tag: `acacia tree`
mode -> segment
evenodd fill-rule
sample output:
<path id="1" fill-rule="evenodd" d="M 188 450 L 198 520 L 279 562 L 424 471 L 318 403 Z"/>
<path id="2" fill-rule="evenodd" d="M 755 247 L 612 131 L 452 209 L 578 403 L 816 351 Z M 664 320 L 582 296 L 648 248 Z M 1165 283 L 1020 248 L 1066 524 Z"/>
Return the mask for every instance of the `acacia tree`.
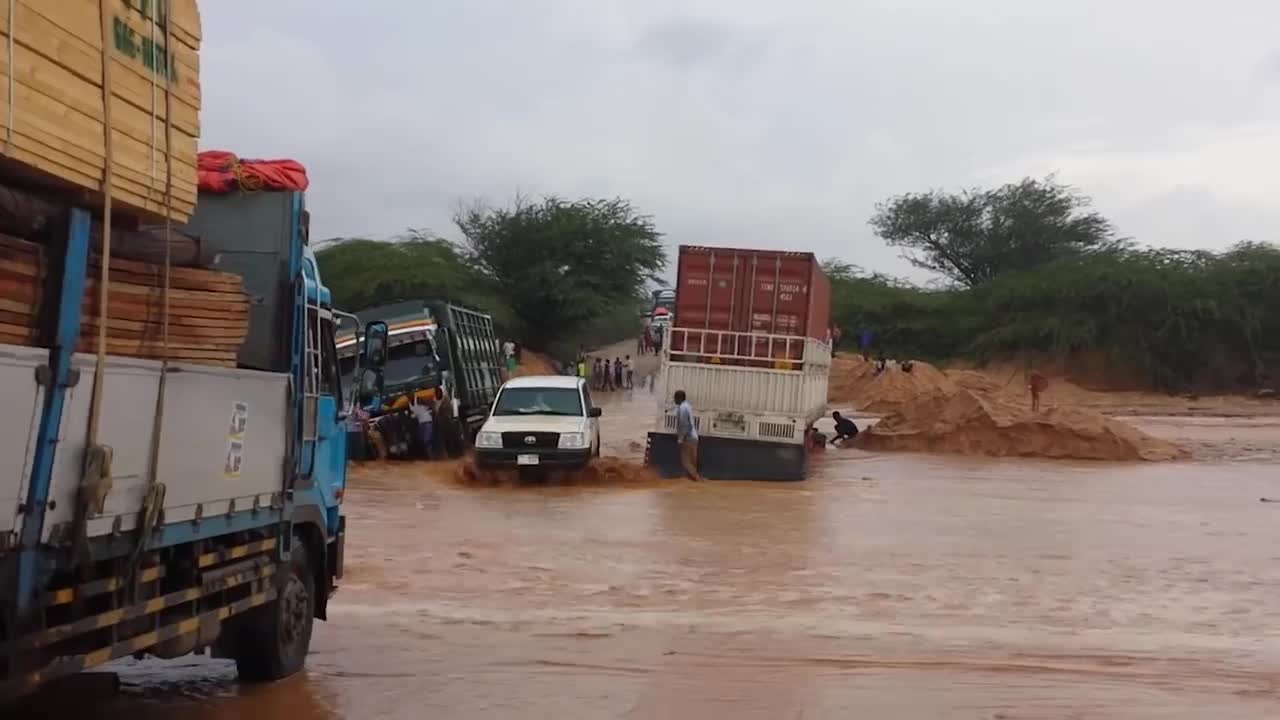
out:
<path id="1" fill-rule="evenodd" d="M 353 238 L 330 242 L 317 251 L 317 258 L 337 304 L 347 310 L 360 310 L 368 307 L 410 299 L 428 298 L 463 301 L 476 289 L 477 273 L 471 273 L 454 245 L 422 230 L 408 230 L 393 242 Z"/>
<path id="2" fill-rule="evenodd" d="M 1112 223 L 1090 208 L 1091 200 L 1050 177 L 1041 180 L 1029 178 L 991 190 L 968 190 L 957 193 L 932 192 L 903 194 L 878 204 L 870 225 L 889 245 L 904 248 L 904 256 L 915 265 L 938 273 L 970 288 L 984 283 L 1005 272 L 1029 269 L 1056 260 L 1090 252 L 1121 247 L 1126 242 L 1116 236 Z"/>
<path id="3" fill-rule="evenodd" d="M 621 199 L 581 199 L 573 202 L 550 196 L 537 203 L 518 196 L 508 208 L 493 208 L 480 203 L 458 209 L 453 219 L 464 237 L 464 253 L 477 269 L 495 282 L 510 305 L 527 344 L 543 348 L 571 336 L 623 305 L 631 306 L 666 265 L 666 254 L 651 218 L 638 212 L 629 202 Z"/>

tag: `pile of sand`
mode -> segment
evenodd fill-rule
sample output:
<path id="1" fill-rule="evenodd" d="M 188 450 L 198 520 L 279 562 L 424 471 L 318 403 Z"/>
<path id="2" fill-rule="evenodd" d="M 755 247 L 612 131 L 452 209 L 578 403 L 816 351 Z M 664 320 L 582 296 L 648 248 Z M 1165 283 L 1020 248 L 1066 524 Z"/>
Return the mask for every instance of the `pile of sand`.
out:
<path id="1" fill-rule="evenodd" d="M 910 372 L 906 372 L 895 362 L 889 362 L 883 372 L 875 373 L 875 362 L 863 360 L 860 356 L 838 356 L 833 358 L 828 395 L 832 402 L 852 405 L 856 410 L 874 413 L 889 413 L 920 400 L 946 398 L 958 392 L 959 388 L 947 375 L 928 363 L 913 361 Z"/>
<path id="2" fill-rule="evenodd" d="M 522 350 L 520 354 L 520 360 L 514 373 L 513 377 L 548 375 L 561 375 L 561 369 L 554 359 L 545 354 L 528 350 Z"/>
<path id="3" fill-rule="evenodd" d="M 1160 461 L 1186 457 L 1187 453 L 1176 445 L 1150 436 L 1131 426 L 1090 411 L 1070 408 L 1054 408 L 1038 413 L 995 397 L 965 389 L 958 389 L 949 395 L 931 394 L 905 404 L 859 435 L 855 445 L 866 449 L 941 452 L 996 456 L 1038 456 L 1042 457 L 1126 461 L 1137 460 Z"/>
<path id="4" fill-rule="evenodd" d="M 944 374 L 959 388 L 976 392 L 995 395 L 1008 395 L 1020 393 L 1025 394 L 1023 379 L 1021 373 L 1014 373 L 1005 379 L 1005 383 L 990 374 L 976 370 L 964 369 L 947 369 Z"/>
<path id="5" fill-rule="evenodd" d="M 829 398 L 833 403 L 851 406 L 860 411 L 886 415 L 881 421 L 859 435 L 855 445 L 866 449 L 941 452 L 994 456 L 1022 456 L 1106 460 L 1169 460 L 1187 456 L 1184 449 L 1150 436 L 1129 425 L 1084 408 L 1044 405 L 1047 409 L 1031 413 L 1023 379 L 1015 373 L 996 375 L 974 370 L 942 371 L 927 363 L 913 362 L 909 373 L 892 361 L 881 373 L 875 373 L 875 363 L 856 356 L 834 357 L 830 378 Z M 1063 381 L 1052 382 L 1049 394 L 1059 403 L 1078 388 Z"/>

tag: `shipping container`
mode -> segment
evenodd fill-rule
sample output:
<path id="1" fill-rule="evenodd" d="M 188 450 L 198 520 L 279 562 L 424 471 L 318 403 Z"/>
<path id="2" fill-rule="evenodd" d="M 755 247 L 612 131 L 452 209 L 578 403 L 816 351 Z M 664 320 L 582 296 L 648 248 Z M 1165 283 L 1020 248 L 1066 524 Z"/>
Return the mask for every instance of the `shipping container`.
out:
<path id="1" fill-rule="evenodd" d="M 728 356 L 759 358 L 745 363 L 768 366 L 768 360 L 802 361 L 804 343 L 787 342 L 786 337 L 807 337 L 824 342 L 829 339 L 830 313 L 830 283 L 813 253 L 692 246 L 680 246 L 678 260 L 675 327 L 693 331 L 715 331 L 698 333 L 678 333 L 672 336 L 672 352 L 713 359 Z"/>
<path id="2" fill-rule="evenodd" d="M 662 385 L 654 432 L 650 433 L 645 460 L 667 476 L 683 472 L 676 438 L 676 410 L 672 397 L 676 390 L 683 391 L 692 406 L 699 437 L 698 465 L 705 478 L 799 480 L 805 477 L 813 423 L 825 413 L 831 357 L 829 333 L 830 284 L 812 253 L 682 246 L 679 251 L 675 321 L 663 345 L 660 374 Z"/>

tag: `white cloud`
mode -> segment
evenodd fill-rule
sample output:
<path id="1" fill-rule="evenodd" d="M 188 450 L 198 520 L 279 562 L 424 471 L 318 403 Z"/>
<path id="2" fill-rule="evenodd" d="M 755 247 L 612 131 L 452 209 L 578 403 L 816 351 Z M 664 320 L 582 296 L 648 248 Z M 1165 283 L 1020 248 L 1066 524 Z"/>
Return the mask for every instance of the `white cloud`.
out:
<path id="1" fill-rule="evenodd" d="M 804 249 L 899 273 L 908 267 L 865 226 L 877 200 L 906 191 L 996 183 L 1053 171 L 1092 195 L 1125 232 L 1149 243 L 1221 246 L 1242 237 L 1275 239 L 1280 103 L 1279 4 L 1269 0 L 1175 1 L 898 0 L 894 1 L 590 0 L 319 3 L 296 0 L 204 2 L 204 144 L 250 155 L 292 155 L 309 166 L 313 184 L 309 199 L 318 236 L 391 233 L 410 225 L 450 232 L 448 215 L 456 199 L 480 194 L 500 202 L 515 192 L 623 195 L 654 216 L 671 240 Z"/>

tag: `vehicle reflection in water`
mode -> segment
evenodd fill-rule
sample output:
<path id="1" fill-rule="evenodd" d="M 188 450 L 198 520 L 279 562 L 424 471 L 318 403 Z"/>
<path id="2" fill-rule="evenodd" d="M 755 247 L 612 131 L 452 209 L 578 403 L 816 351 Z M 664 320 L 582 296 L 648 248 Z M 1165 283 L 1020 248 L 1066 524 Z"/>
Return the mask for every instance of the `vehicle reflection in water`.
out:
<path id="1" fill-rule="evenodd" d="M 136 720 L 172 720 L 175 716 L 188 720 L 226 720 L 244 717 L 296 718 L 310 720 L 334 720 L 344 717 L 324 677 L 308 672 L 271 685 L 242 685 L 236 680 L 233 663 L 200 658 L 188 658 L 175 661 L 126 661 L 111 665 L 109 669 L 119 673 L 121 689 L 117 695 L 100 692 L 93 682 L 81 682 L 81 678 L 71 678 L 64 686 L 19 706 L 15 717 L 75 718 L 79 720 L 104 720 L 127 717 Z"/>
<path id="2" fill-rule="evenodd" d="M 1166 464 L 1074 463 L 827 451 L 815 459 L 811 481 L 797 484 L 656 481 L 604 486 L 471 487 L 458 482 L 449 464 L 393 464 L 359 468 L 349 488 L 349 571 L 316 638 L 306 675 L 274 686 L 241 688 L 229 664 L 203 660 L 124 664 L 125 694 L 102 707 L 34 709 L 29 717 L 74 718 L 343 718 L 849 718 L 1274 718 L 1280 697 L 1280 644 L 1275 643 L 1280 554 L 1275 548 L 1276 507 L 1256 500 L 1278 494 L 1274 467 L 1257 448 L 1280 446 L 1280 427 L 1253 424 L 1244 440 L 1205 460 Z M 606 452 L 640 458 L 655 397 L 641 390 L 604 399 Z M 1226 425 L 1164 418 L 1160 432 L 1181 437 L 1235 437 Z"/>

